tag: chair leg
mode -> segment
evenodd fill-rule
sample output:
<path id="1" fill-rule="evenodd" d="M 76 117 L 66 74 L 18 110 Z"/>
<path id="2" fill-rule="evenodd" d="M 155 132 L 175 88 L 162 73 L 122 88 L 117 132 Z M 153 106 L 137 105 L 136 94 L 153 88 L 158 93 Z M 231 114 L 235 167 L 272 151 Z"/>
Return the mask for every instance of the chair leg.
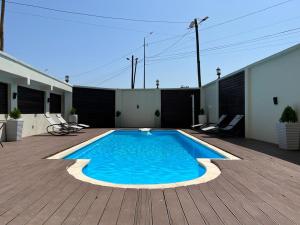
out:
<path id="1" fill-rule="evenodd" d="M 0 144 L 2 148 L 4 147 L 1 141 L 0 140 Z"/>

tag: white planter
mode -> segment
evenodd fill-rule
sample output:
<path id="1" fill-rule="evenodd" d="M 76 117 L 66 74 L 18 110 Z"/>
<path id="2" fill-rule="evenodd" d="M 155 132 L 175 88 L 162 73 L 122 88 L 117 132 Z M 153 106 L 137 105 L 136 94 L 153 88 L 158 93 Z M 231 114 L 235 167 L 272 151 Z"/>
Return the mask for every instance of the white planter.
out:
<path id="1" fill-rule="evenodd" d="M 206 124 L 207 122 L 207 115 L 198 115 L 198 123 L 201 124 Z"/>
<path id="2" fill-rule="evenodd" d="M 72 114 L 74 115 L 69 115 L 69 122 L 72 123 L 76 123 L 77 125 L 78 121 L 78 115 L 76 114 Z"/>
<path id="3" fill-rule="evenodd" d="M 24 121 L 21 119 L 9 119 L 6 124 L 6 128 L 7 134 L 6 132 L 7 140 L 8 141 L 18 141 L 22 139 L 22 135 L 23 125 Z"/>
<path id="4" fill-rule="evenodd" d="M 279 123 L 277 124 L 278 142 L 279 146 L 281 149 L 292 150 L 299 150 L 300 130 L 300 123 Z"/>

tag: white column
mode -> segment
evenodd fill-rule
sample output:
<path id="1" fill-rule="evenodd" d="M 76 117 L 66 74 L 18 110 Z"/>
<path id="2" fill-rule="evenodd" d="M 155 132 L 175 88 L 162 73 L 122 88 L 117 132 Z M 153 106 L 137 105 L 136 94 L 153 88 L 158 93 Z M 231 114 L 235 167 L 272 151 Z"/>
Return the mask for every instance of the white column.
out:
<path id="1" fill-rule="evenodd" d="M 13 110 L 13 109 L 18 107 L 18 96 L 17 96 L 19 94 L 17 93 L 18 91 L 18 87 L 16 83 L 14 82 L 9 84 L 8 103 L 9 104 L 8 109 L 9 112 Z M 16 97 L 14 100 L 14 93 L 16 93 L 17 94 L 15 97 Z"/>
<path id="2" fill-rule="evenodd" d="M 72 92 L 64 92 L 63 99 L 63 108 L 62 106 L 63 111 L 62 114 L 63 114 L 65 119 L 68 121 L 69 116 L 71 108 L 72 108 Z"/>
<path id="3" fill-rule="evenodd" d="M 44 112 L 46 113 L 50 113 L 50 101 L 48 103 L 48 98 L 50 100 L 50 91 L 45 91 L 45 95 L 43 96 L 45 96 L 44 105 Z"/>

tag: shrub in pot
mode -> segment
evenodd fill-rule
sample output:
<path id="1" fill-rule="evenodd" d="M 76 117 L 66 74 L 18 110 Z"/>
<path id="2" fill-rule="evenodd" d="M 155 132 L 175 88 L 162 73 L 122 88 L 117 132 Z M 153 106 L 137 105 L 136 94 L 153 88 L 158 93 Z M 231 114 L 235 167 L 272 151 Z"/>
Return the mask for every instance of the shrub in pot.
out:
<path id="1" fill-rule="evenodd" d="M 75 113 L 77 112 L 76 108 L 72 107 L 71 111 L 70 109 L 69 122 L 72 123 L 76 123 L 77 125 L 78 121 L 78 115 Z"/>
<path id="2" fill-rule="evenodd" d="M 207 115 L 205 115 L 205 112 L 203 108 L 201 108 L 199 112 L 198 118 L 198 122 L 199 124 L 203 124 L 207 123 Z"/>
<path id="3" fill-rule="evenodd" d="M 300 123 L 298 123 L 297 113 L 296 112 L 292 107 L 288 106 L 284 109 L 284 110 L 279 121 L 279 123 L 277 123 L 278 143 L 280 148 L 290 150 L 299 150 L 300 130 Z"/>
<path id="4" fill-rule="evenodd" d="M 22 139 L 22 133 L 24 120 L 21 118 L 21 111 L 17 108 L 16 108 L 9 113 L 9 119 L 7 120 L 6 129 L 7 127 L 7 132 L 6 137 L 7 135 L 7 141 L 18 141 Z"/>

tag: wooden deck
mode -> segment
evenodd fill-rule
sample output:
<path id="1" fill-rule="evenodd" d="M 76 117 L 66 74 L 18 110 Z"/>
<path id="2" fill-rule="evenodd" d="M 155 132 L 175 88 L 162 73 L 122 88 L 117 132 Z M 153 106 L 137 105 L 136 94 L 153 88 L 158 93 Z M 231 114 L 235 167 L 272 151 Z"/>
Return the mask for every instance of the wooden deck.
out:
<path id="1" fill-rule="evenodd" d="M 54 137 L 45 135 L 29 137 L 18 143 L 4 143 L 6 148 L 0 149 L 0 224 L 21 225 L 26 224 L 37 225 L 41 224 L 52 225 L 56 224 L 109 225 L 175 225 L 226 224 L 230 225 L 241 224 L 285 224 L 300 224 L 300 152 L 286 152 L 278 149 L 273 145 L 247 140 L 223 140 L 189 131 L 193 135 L 242 158 L 240 161 L 214 161 L 220 168 L 222 173 L 218 178 L 208 183 L 195 186 L 161 190 L 148 190 L 116 189 L 92 185 L 78 181 L 69 175 L 65 169 L 73 162 L 61 160 L 46 160 L 45 157 L 72 146 L 106 131 L 105 129 L 91 129 L 79 135 L 60 137 Z"/>

